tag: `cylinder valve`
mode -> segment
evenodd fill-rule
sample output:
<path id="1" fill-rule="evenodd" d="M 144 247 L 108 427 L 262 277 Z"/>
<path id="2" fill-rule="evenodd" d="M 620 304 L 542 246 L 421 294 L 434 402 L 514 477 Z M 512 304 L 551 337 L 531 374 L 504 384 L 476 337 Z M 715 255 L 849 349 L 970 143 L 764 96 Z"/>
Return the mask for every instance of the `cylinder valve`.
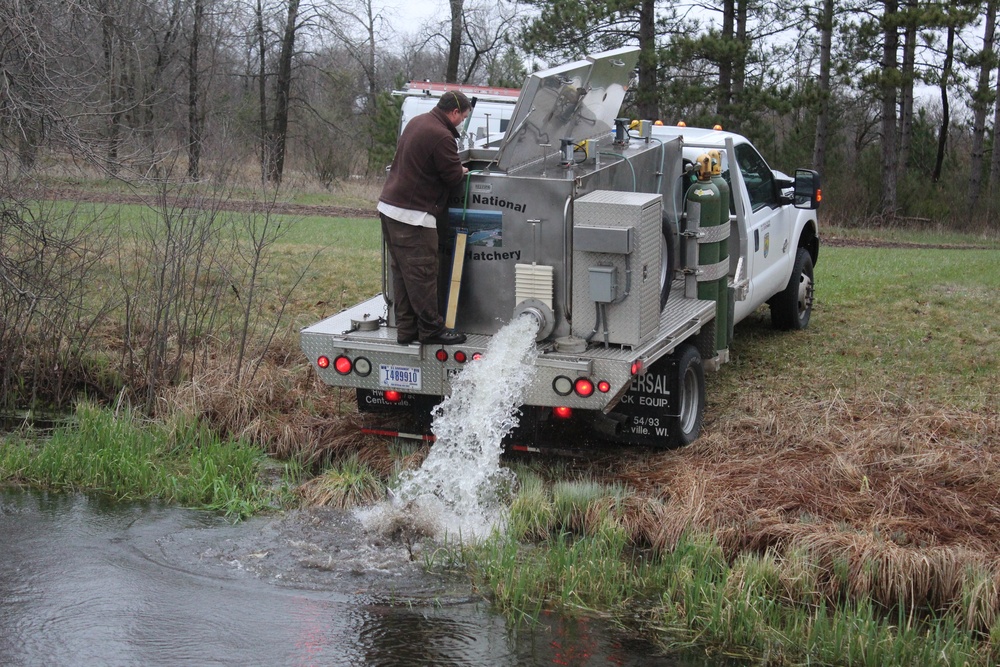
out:
<path id="1" fill-rule="evenodd" d="M 617 118 L 614 120 L 615 126 L 615 133 L 614 144 L 618 146 L 623 146 L 629 144 L 628 126 L 631 120 L 627 118 Z"/>

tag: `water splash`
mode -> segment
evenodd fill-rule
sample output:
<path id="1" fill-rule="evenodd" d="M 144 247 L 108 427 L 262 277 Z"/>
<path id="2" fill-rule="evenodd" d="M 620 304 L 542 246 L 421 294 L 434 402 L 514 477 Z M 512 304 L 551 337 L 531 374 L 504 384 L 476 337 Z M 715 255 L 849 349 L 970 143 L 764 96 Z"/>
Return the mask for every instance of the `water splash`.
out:
<path id="1" fill-rule="evenodd" d="M 506 507 L 503 497 L 511 492 L 515 479 L 511 471 L 499 465 L 503 439 L 518 423 L 517 408 L 522 404 L 524 391 L 534 375 L 536 321 L 529 317 L 520 317 L 501 329 L 492 339 L 482 357 L 469 363 L 453 381 L 451 395 L 434 409 L 432 429 L 437 439 L 420 469 L 403 472 L 390 501 L 360 515 L 366 525 L 398 534 L 401 524 L 411 525 L 419 534 L 439 538 L 478 539 L 486 536 L 495 528 L 502 528 Z"/>

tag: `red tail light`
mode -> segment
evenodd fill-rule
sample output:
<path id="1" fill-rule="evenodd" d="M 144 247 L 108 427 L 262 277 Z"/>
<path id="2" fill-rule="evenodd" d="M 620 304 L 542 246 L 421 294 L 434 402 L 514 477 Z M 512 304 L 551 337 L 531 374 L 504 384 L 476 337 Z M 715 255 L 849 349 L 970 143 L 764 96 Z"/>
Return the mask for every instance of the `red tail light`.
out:
<path id="1" fill-rule="evenodd" d="M 388 390 L 384 392 L 384 396 L 385 400 L 389 402 L 396 403 L 400 401 L 402 397 L 401 393 L 397 391 L 393 390 Z"/>
<path id="2" fill-rule="evenodd" d="M 637 360 L 632 363 L 631 368 L 631 374 L 636 375 L 642 370 L 643 364 L 641 360 Z"/>
<path id="3" fill-rule="evenodd" d="M 561 419 L 567 419 L 571 418 L 572 414 L 572 410 L 570 407 L 561 406 L 553 408 L 553 415 Z"/>
<path id="4" fill-rule="evenodd" d="M 443 363 L 448 361 L 449 356 L 447 351 L 443 349 L 436 350 L 435 356 L 437 360 Z"/>
<path id="5" fill-rule="evenodd" d="M 593 382 L 587 378 L 578 378 L 574 384 L 574 389 L 579 396 L 584 397 L 590 397 L 594 392 L 595 388 Z"/>
<path id="6" fill-rule="evenodd" d="M 350 373 L 353 367 L 351 359 L 345 356 L 341 355 L 334 360 L 334 368 L 339 374 L 346 375 Z"/>
<path id="7" fill-rule="evenodd" d="M 317 366 L 322 369 L 328 368 L 330 364 L 330 359 L 326 356 L 320 356 L 317 360 Z"/>
<path id="8" fill-rule="evenodd" d="M 611 387 L 610 383 L 607 381 L 600 381 L 597 385 L 597 389 L 602 393 L 607 393 L 610 391 Z"/>
<path id="9" fill-rule="evenodd" d="M 457 351 L 454 355 L 454 360 L 459 363 L 465 363 L 467 360 L 467 354 L 462 351 Z"/>

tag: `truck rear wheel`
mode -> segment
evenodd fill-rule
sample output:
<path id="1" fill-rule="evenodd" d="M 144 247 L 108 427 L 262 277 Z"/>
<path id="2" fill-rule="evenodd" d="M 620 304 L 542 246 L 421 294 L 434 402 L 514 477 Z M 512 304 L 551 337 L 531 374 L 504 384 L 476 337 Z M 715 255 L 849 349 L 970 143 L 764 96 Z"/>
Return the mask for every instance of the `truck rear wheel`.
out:
<path id="1" fill-rule="evenodd" d="M 771 313 L 772 325 L 779 330 L 801 330 L 807 327 L 810 319 L 814 293 L 813 268 L 812 257 L 806 249 L 800 247 L 797 251 L 792 273 L 788 284 L 783 291 L 773 296 L 769 302 Z"/>
<path id="2" fill-rule="evenodd" d="M 704 370 L 700 353 L 695 345 L 685 344 L 678 348 L 675 354 L 677 361 L 676 371 L 677 375 L 677 406 L 678 416 L 670 418 L 669 429 L 670 441 L 672 445 L 688 445 L 698 438 L 702 427 L 705 402 L 705 389 Z"/>

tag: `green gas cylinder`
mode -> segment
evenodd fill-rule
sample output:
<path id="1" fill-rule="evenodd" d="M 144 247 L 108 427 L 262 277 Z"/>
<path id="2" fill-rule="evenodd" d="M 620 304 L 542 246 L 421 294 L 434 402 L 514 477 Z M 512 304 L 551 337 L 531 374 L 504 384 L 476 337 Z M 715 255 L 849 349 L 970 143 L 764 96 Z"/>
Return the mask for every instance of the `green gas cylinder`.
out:
<path id="1" fill-rule="evenodd" d="M 696 159 L 698 180 L 688 188 L 685 198 L 687 218 L 687 230 L 714 228 L 720 224 L 721 216 L 720 209 L 721 199 L 718 187 L 712 182 L 711 171 L 711 159 L 706 153 Z M 719 280 L 715 277 L 706 277 L 698 273 L 698 299 L 719 302 Z M 719 261 L 719 242 L 699 243 L 698 260 L 699 269 L 716 265 Z M 716 322 L 716 333 L 718 338 L 719 324 L 717 311 Z"/>
<path id="2" fill-rule="evenodd" d="M 728 349 L 731 325 L 729 321 L 730 301 L 735 298 L 728 285 L 728 275 L 719 278 L 717 316 L 718 320 L 716 332 L 716 350 Z M 720 225 L 730 226 L 730 187 L 721 173 L 721 153 L 715 149 L 707 153 L 711 159 L 711 181 L 718 187 L 720 194 Z M 719 262 L 728 258 L 728 237 L 718 242 Z"/>

